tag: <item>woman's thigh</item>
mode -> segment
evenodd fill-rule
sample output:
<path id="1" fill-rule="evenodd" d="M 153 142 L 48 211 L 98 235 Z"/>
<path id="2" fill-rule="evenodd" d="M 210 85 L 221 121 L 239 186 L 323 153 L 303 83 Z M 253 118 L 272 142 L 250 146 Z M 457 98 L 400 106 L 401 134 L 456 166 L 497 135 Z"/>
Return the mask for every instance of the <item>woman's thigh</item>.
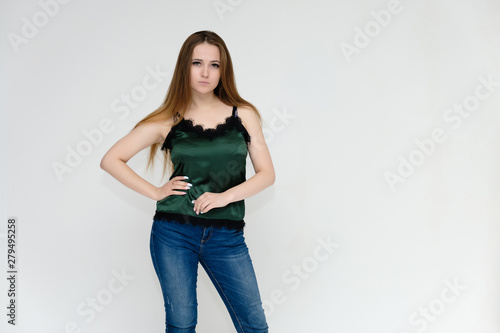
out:
<path id="1" fill-rule="evenodd" d="M 232 230 L 224 228 L 213 228 L 211 237 L 207 238 L 202 245 L 200 253 L 200 261 L 218 291 L 226 306 L 230 314 L 236 329 L 240 332 L 264 333 L 268 331 L 267 325 L 261 300 L 257 281 L 253 266 L 242 231 Z"/>
<path id="2" fill-rule="evenodd" d="M 163 296 L 166 314 L 166 325 L 171 329 L 167 332 L 176 332 L 193 331 L 197 321 L 197 304 L 196 289 L 198 262 L 198 257 L 196 241 L 197 233 L 183 225 L 174 222 L 162 221 L 154 221 L 152 228 L 150 242 L 150 248 L 153 264 L 160 283 Z"/>

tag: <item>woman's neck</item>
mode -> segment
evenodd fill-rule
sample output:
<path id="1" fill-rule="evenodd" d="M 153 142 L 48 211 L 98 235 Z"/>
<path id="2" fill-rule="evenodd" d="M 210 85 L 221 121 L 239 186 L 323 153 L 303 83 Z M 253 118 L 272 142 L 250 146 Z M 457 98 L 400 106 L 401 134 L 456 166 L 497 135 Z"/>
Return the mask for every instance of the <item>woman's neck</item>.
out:
<path id="1" fill-rule="evenodd" d="M 220 103 L 219 99 L 215 95 L 213 92 L 205 94 L 200 94 L 192 92 L 191 99 L 190 108 L 193 109 L 203 109 L 212 107 Z"/>

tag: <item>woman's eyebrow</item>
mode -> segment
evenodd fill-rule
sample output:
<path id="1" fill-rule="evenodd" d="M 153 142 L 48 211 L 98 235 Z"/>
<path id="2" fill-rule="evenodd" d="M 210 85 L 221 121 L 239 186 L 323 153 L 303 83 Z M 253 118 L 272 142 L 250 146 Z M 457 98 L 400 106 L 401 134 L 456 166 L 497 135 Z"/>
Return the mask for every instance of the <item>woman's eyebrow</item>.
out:
<path id="1" fill-rule="evenodd" d="M 191 59 L 194 61 L 205 61 L 203 59 L 193 58 L 195 59 Z M 218 60 L 212 60 L 209 62 L 221 62 Z"/>

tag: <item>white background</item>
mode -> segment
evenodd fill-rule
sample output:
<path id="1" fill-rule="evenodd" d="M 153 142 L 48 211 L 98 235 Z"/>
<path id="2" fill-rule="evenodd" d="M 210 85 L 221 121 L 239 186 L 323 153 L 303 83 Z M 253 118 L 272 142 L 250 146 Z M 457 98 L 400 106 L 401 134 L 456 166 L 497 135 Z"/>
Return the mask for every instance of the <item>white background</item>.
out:
<path id="1" fill-rule="evenodd" d="M 2 181 L 0 245 L 2 277 L 7 275 L 7 217 L 18 218 L 17 326 L 7 325 L 7 279 L 0 282 L 1 332 L 162 332 L 164 328 L 163 300 L 149 254 L 149 233 L 156 203 L 129 190 L 99 168 L 100 159 L 110 146 L 162 103 L 181 44 L 195 30 L 214 30 L 225 40 L 232 55 L 239 92 L 259 108 L 278 177 L 274 186 L 247 200 L 246 235 L 265 302 L 271 332 L 496 333 L 500 331 L 499 247 L 500 93 L 500 4 L 497 0 L 305 1 L 224 0 L 218 1 L 72 1 L 62 4 L 47 0 L 5 1 L 1 1 L 1 67 Z M 203 270 L 199 270 L 199 332 L 234 332 L 229 316 Z M 130 166 L 156 184 L 162 183 L 159 162 L 153 172 L 145 170 L 146 151 L 131 159 Z M 154 89 L 140 90 L 149 69 L 162 71 Z M 87 154 L 68 167 L 68 152 L 79 148 Z M 463 116 L 453 112 L 453 104 L 470 103 Z M 122 95 L 137 95 L 133 109 L 121 101 Z M 100 138 L 96 131 L 102 121 L 112 124 Z M 337 244 L 331 253 L 320 245 L 329 242 Z M 392 185 L 386 180 L 387 173 L 400 177 Z M 124 284 L 115 279 L 117 273 L 130 277 Z M 58 163 L 67 167 L 61 175 L 53 169 Z M 428 143 L 437 129 L 441 142 Z M 341 50 L 349 47 L 357 51 L 349 55 Z M 84 132 L 95 133 L 92 144 Z M 488 89 L 481 80 L 495 81 Z M 26 28 L 36 22 L 37 30 Z M 427 142 L 422 149 L 415 142 Z"/>

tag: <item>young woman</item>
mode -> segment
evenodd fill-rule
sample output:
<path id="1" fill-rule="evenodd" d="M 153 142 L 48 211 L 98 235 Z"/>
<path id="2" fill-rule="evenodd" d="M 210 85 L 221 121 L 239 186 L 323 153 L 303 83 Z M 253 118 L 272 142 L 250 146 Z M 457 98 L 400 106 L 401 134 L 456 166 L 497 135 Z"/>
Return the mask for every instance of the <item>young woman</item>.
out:
<path id="1" fill-rule="evenodd" d="M 237 332 L 268 332 L 255 275 L 243 234 L 245 206 L 244 199 L 256 194 L 275 182 L 274 168 L 262 131 L 259 113 L 254 106 L 239 96 L 236 88 L 231 59 L 224 41 L 215 32 L 201 31 L 190 35 L 182 46 L 165 100 L 160 107 L 137 124 L 131 132 L 116 143 L 102 158 L 101 167 L 126 186 L 158 202 L 150 237 L 150 247 L 153 264 L 161 285 L 166 313 L 166 332 L 194 332 L 197 321 L 197 304 L 196 289 L 198 262 L 202 265 L 225 303 Z M 151 147 L 149 163 L 152 163 L 158 148 L 165 151 L 165 162 L 173 163 L 173 171 L 169 181 L 159 187 L 152 185 L 133 171 L 126 163 L 133 156 L 146 147 Z M 245 180 L 245 168 L 247 152 L 250 156 L 256 174 Z"/>

